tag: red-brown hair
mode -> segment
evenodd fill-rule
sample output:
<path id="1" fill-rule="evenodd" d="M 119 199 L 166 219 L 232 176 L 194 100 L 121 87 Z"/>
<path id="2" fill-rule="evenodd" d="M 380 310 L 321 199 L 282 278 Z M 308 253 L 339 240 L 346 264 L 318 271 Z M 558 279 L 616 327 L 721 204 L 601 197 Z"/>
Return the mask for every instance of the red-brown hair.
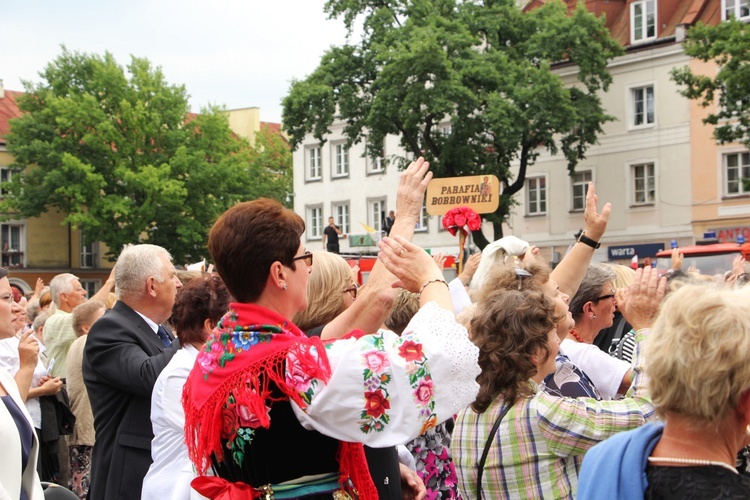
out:
<path id="1" fill-rule="evenodd" d="M 209 319 L 213 327 L 227 311 L 231 298 L 229 292 L 219 276 L 209 274 L 193 279 L 181 288 L 179 290 L 175 300 L 170 321 L 176 331 L 177 336 L 181 344 L 193 342 L 204 342 L 208 334 L 204 328 L 205 320 Z"/>
<path id="2" fill-rule="evenodd" d="M 240 302 L 253 302 L 259 298 L 266 284 L 270 271 L 271 264 L 277 261 L 295 270 L 294 257 L 300 245 L 300 238 L 305 229 L 305 224 L 301 217 L 291 210 L 285 208 L 276 200 L 261 198 L 254 201 L 239 203 L 222 214 L 213 226 L 209 235 L 208 247 L 217 270 L 232 295 Z"/>

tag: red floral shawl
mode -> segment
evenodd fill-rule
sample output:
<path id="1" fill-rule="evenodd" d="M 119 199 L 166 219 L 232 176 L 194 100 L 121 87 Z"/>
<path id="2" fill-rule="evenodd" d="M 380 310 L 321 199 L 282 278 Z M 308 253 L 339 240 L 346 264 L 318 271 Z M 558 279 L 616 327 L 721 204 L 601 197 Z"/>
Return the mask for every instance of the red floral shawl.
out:
<path id="1" fill-rule="evenodd" d="M 324 346 L 319 337 L 307 338 L 294 324 L 272 311 L 253 304 L 231 303 L 229 311 L 221 320 L 200 353 L 184 387 L 183 396 L 186 442 L 190 458 L 201 475 L 205 474 L 213 458 L 223 461 L 224 453 L 222 439 L 231 443 L 236 439 L 252 439 L 252 429 L 260 427 L 269 428 L 271 424 L 268 412 L 274 399 L 270 396 L 273 383 L 285 396 L 305 410 L 312 394 L 312 388 L 308 394 L 298 392 L 295 388 L 300 378 L 317 379 L 324 383 L 330 379 L 331 370 Z M 350 478 L 362 499 L 377 498 L 377 492 L 368 471 L 361 443 L 342 443 L 339 450 L 340 480 L 343 486 Z M 194 487 L 205 485 L 212 498 L 233 498 L 235 494 L 247 497 L 248 485 L 228 482 L 222 479 L 203 477 L 195 480 Z M 290 353 L 294 363 L 294 373 L 287 376 L 286 361 Z M 259 491 L 252 487 L 252 498 L 260 496 Z M 242 459 L 242 452 L 233 455 L 236 461 Z"/>

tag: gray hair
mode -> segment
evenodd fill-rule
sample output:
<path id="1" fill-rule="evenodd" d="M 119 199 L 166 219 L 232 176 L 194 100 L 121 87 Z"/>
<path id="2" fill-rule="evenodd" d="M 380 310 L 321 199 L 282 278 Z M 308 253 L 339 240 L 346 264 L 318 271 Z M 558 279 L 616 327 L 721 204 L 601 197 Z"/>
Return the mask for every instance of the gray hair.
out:
<path id="1" fill-rule="evenodd" d="M 60 295 L 63 293 L 71 293 L 74 288 L 72 282 L 74 280 L 78 280 L 78 277 L 69 273 L 63 273 L 55 276 L 50 282 L 50 292 L 52 300 L 56 306 L 60 307 Z"/>
<path id="2" fill-rule="evenodd" d="M 33 323 L 39 313 L 39 300 L 40 299 L 36 298 L 28 302 L 26 309 L 27 318 L 29 322 Z"/>
<path id="3" fill-rule="evenodd" d="M 36 316 L 33 322 L 32 327 L 34 331 L 37 331 L 40 327 L 44 326 L 47 320 L 52 314 L 52 313 L 48 311 L 44 311 Z"/>
<path id="4" fill-rule="evenodd" d="M 583 306 L 588 302 L 592 301 L 601 296 L 602 289 L 605 285 L 610 284 L 615 280 L 616 274 L 611 269 L 599 264 L 591 264 L 587 269 L 584 277 L 576 293 L 570 301 L 569 306 L 569 310 L 574 316 L 583 312 Z"/>
<path id="5" fill-rule="evenodd" d="M 143 292 L 145 282 L 148 278 L 153 276 L 157 282 L 164 282 L 164 266 L 161 257 L 165 257 L 169 261 L 173 260 L 170 253 L 162 247 L 150 244 L 142 244 L 134 245 L 130 244 L 125 246 L 118 258 L 115 267 L 115 280 L 118 299 L 131 297 L 140 298 Z"/>

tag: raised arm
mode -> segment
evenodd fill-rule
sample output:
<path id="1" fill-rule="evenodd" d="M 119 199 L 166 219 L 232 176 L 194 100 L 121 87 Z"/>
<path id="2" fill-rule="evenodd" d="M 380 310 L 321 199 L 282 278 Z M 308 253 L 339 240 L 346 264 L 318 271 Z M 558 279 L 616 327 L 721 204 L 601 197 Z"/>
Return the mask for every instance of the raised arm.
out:
<path id="1" fill-rule="evenodd" d="M 374 266 L 365 286 L 360 289 L 359 295 L 354 304 L 328 324 L 320 334 L 323 340 L 340 338 L 354 329 L 360 329 L 368 333 L 375 332 L 383 323 L 390 312 L 395 296 L 392 286 L 396 279 L 379 260 Z M 414 230 L 420 214 L 427 185 L 432 178 L 432 173 L 428 171 L 430 164 L 420 157 L 407 168 L 401 175 L 397 192 L 397 209 L 399 214 L 391 230 L 391 237 L 398 235 L 409 241 L 413 238 Z"/>
<path id="2" fill-rule="evenodd" d="M 598 197 L 595 193 L 593 182 L 589 182 L 586 198 L 586 206 L 584 214 L 585 228 L 579 240 L 551 273 L 551 279 L 555 280 L 563 293 L 573 297 L 577 291 L 593 256 L 595 248 L 581 241 L 584 236 L 596 244 L 600 242 L 606 230 L 611 211 L 611 204 L 606 202 L 600 214 L 597 210 Z"/>

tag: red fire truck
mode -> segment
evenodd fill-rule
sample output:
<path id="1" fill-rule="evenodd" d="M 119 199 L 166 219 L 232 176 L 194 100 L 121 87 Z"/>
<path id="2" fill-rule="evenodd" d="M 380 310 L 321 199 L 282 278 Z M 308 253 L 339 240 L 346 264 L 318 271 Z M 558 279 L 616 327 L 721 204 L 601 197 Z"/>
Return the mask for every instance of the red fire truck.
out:
<path id="1" fill-rule="evenodd" d="M 687 271 L 691 266 L 696 268 L 701 273 L 707 275 L 722 274 L 732 269 L 733 262 L 736 256 L 741 255 L 750 262 L 750 243 L 746 243 L 743 236 L 739 235 L 736 242 L 719 242 L 714 232 L 706 232 L 702 240 L 697 241 L 695 245 L 678 248 L 684 257 L 682 269 Z M 658 269 L 663 272 L 670 270 L 672 249 L 659 251 L 656 256 Z"/>

